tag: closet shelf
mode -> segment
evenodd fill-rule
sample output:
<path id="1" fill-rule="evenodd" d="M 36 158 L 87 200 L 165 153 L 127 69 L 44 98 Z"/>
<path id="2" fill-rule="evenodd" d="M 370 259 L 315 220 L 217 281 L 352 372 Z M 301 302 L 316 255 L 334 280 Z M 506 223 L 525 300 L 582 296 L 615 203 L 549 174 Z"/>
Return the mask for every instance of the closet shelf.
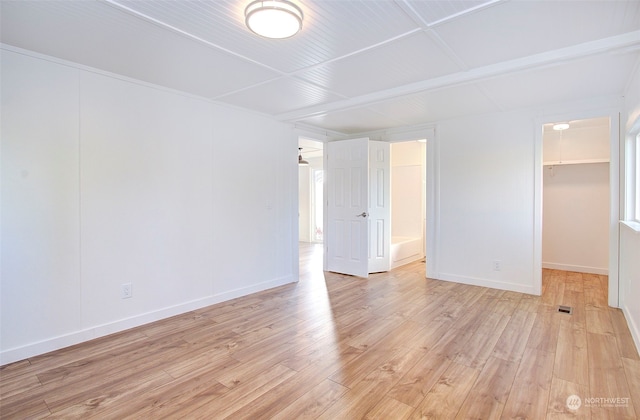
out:
<path id="1" fill-rule="evenodd" d="M 543 162 L 544 167 L 545 166 L 568 165 L 576 164 L 580 164 L 603 163 L 608 163 L 611 161 L 607 158 L 600 159 L 590 159 L 576 160 L 554 161 L 547 161 Z"/>

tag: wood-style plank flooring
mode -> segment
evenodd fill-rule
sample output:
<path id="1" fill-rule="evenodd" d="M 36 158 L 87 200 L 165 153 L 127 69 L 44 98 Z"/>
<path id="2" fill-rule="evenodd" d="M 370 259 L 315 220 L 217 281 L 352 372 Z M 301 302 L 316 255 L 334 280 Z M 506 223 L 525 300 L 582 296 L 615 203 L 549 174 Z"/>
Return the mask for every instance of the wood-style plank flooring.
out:
<path id="1" fill-rule="evenodd" d="M 302 245 L 300 282 L 230 301 L 2 367 L 0 371 L 0 415 L 1 419 L 26 418 L 123 418 L 292 419 L 429 418 L 434 419 L 549 418 L 633 419 L 640 416 L 640 361 L 621 311 L 607 307 L 607 278 L 603 276 L 545 270 L 542 297 L 425 279 L 423 263 L 415 263 L 364 279 L 322 272 L 321 245 Z M 557 312 L 558 304 L 573 307 L 572 315 Z M 572 394 L 581 398 L 569 400 L 577 410 L 570 410 L 566 401 Z"/>

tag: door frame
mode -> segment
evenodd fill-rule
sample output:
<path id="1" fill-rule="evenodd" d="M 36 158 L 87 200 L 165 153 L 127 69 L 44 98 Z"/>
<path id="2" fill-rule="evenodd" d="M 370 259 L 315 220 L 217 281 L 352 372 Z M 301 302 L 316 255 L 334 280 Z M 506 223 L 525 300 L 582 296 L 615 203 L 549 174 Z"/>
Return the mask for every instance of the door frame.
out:
<path id="1" fill-rule="evenodd" d="M 620 109 L 604 109 L 549 115 L 535 119 L 534 172 L 534 229 L 533 266 L 534 292 L 541 296 L 542 288 L 542 218 L 543 158 L 542 154 L 543 140 L 543 124 L 561 121 L 579 120 L 603 117 L 608 117 L 610 122 L 609 201 L 609 244 L 608 305 L 612 307 L 619 307 L 619 220 L 621 220 L 622 200 L 620 177 Z"/>
<path id="2" fill-rule="evenodd" d="M 425 203 L 425 216 L 426 220 L 425 245 L 424 253 L 425 257 L 425 278 L 438 279 L 438 253 L 440 237 L 439 232 L 440 209 L 439 204 L 439 154 L 437 125 L 431 124 L 423 126 L 393 130 L 383 133 L 385 134 L 379 138 L 390 143 L 398 143 L 426 139 L 425 182 L 426 180 Z M 371 139 L 377 139 L 374 135 Z"/>
<path id="3" fill-rule="evenodd" d="M 372 140 L 386 141 L 390 143 L 409 141 L 421 139 L 426 139 L 426 193 L 425 198 L 426 204 L 425 215 L 426 219 L 425 252 L 425 277 L 438 279 L 438 268 L 439 228 L 440 211 L 439 204 L 439 158 L 438 133 L 436 124 L 421 125 L 388 130 L 381 132 L 362 133 L 362 136 L 367 136 Z M 330 131 L 317 131 L 293 126 L 297 146 L 299 139 L 303 137 L 326 144 L 330 141 L 346 138 L 344 134 Z M 292 240 L 295 248 L 294 265 L 294 272 L 299 274 L 298 241 L 299 220 L 296 216 Z M 296 175 L 295 180 L 295 204 L 296 214 L 298 203 L 297 188 L 299 180 Z M 323 249 L 323 270 L 327 267 L 327 256 Z M 327 215 L 325 210 L 323 223 L 325 227 L 325 237 L 327 226 Z M 326 203 L 327 190 L 325 182 L 323 194 Z M 295 152 L 296 159 L 298 151 L 296 147 Z"/>
<path id="4" fill-rule="evenodd" d="M 294 197 L 292 201 L 292 214 L 297 215 L 299 210 L 299 185 L 298 160 L 300 140 L 304 138 L 321 143 L 326 144 L 330 134 L 326 132 L 321 133 L 295 126 L 291 127 L 292 139 L 295 138 L 295 147 L 292 147 L 292 155 L 291 159 L 292 165 L 292 175 L 295 166 L 295 175 L 292 181 L 294 184 L 292 188 L 294 192 Z M 300 228 L 299 217 L 292 217 L 292 235 L 291 239 L 292 247 L 292 260 L 293 272 L 295 277 L 295 281 L 299 281 L 300 272 L 299 257 L 299 230 Z M 326 227 L 326 213 L 323 217 L 323 221 Z M 323 197 L 326 197 L 326 192 L 323 188 Z M 323 268 L 327 263 L 323 261 Z M 323 250 L 323 260 L 325 256 L 325 254 Z M 323 163 L 323 170 L 325 169 Z"/>

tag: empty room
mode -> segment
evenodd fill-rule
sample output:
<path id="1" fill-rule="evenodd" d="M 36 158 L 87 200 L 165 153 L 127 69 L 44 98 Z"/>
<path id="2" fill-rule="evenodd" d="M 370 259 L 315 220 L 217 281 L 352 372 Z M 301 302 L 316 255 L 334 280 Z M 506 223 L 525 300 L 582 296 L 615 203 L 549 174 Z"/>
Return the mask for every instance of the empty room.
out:
<path id="1" fill-rule="evenodd" d="M 640 419 L 640 3 L 636 0 L 596 1 L 311 0 L 0 0 L 0 418 L 414 419 L 567 418 Z"/>

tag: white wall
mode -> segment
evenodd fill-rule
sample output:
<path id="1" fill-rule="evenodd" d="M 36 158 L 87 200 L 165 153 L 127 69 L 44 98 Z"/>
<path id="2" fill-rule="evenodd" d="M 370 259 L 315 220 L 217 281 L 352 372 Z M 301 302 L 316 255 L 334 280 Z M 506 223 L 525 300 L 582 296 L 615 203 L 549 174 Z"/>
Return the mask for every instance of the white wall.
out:
<path id="1" fill-rule="evenodd" d="M 534 115 L 526 112 L 510 112 L 460 118 L 440 123 L 437 130 L 437 144 L 434 148 L 436 172 L 435 178 L 436 206 L 433 215 L 427 214 L 427 220 L 434 218 L 435 244 L 427 243 L 427 249 L 436 257 L 428 259 L 427 268 L 429 277 L 529 293 L 536 293 L 534 274 L 533 247 L 534 239 Z M 500 261 L 501 271 L 493 271 L 493 260 Z"/>
<path id="2" fill-rule="evenodd" d="M 162 89 L 24 54 L 2 50 L 2 264 L 0 326 L 0 365 L 179 313 L 296 280 L 297 253 L 293 246 L 297 207 L 296 152 L 297 139 L 289 127 L 270 119 Z M 121 283 L 133 282 L 133 298 L 120 298 Z"/>
<path id="3" fill-rule="evenodd" d="M 542 255 L 543 267 L 564 270 L 608 275 L 609 195 L 609 163 L 593 163 L 591 164 L 580 164 L 545 166 L 543 177 L 543 250 Z"/>
<path id="4" fill-rule="evenodd" d="M 640 252 L 640 225 L 634 228 L 622 223 L 620 235 L 620 283 L 621 295 L 620 304 L 623 311 L 631 332 L 634 338 L 637 350 L 640 352 Z"/>
<path id="5" fill-rule="evenodd" d="M 538 108 L 457 118 L 438 123 L 435 141 L 428 143 L 428 166 L 427 191 L 434 196 L 434 207 L 428 206 L 427 221 L 427 277 L 535 294 L 540 294 L 542 255 L 542 123 L 565 119 L 572 120 L 606 116 L 613 118 L 620 110 L 620 97 L 600 97 L 578 102 L 551 104 Z M 610 200 L 613 218 L 609 222 L 609 237 L 610 273 L 615 289 L 613 295 L 617 296 L 617 231 L 617 205 Z M 610 174 L 612 194 L 617 195 L 617 178 L 613 179 Z M 611 161 L 616 169 L 618 161 L 612 150 Z M 500 270 L 494 270 L 494 260 L 499 262 Z M 612 148 L 618 144 L 611 139 Z"/>
<path id="6" fill-rule="evenodd" d="M 573 127 L 564 131 L 557 131 L 546 128 L 543 137 L 543 161 L 546 163 L 554 162 L 596 161 L 609 160 L 610 156 L 609 125 L 599 123 L 604 118 L 598 118 L 597 125 L 580 127 Z"/>
<path id="7" fill-rule="evenodd" d="M 20 358 L 19 353 L 5 359 L 3 351 L 63 335 L 82 329 L 82 317 L 80 265 L 79 148 L 79 72 L 72 68 L 60 66 L 3 51 L 1 66 L 1 174 L 2 178 L 1 205 L 2 271 L 0 281 L 0 343 L 3 352 L 0 364 Z"/>
<path id="8" fill-rule="evenodd" d="M 620 224 L 620 306 L 624 313 L 638 350 L 640 352 L 640 234 L 640 226 L 632 224 Z M 622 121 L 622 134 L 634 139 L 640 132 L 640 73 L 636 72 L 635 77 L 629 87 L 625 96 L 625 110 Z"/>
<path id="9" fill-rule="evenodd" d="M 413 141 L 396 143 L 391 144 L 391 206 L 392 210 L 391 231 L 392 236 L 420 238 L 424 237 L 424 220 L 423 205 L 425 192 L 423 186 L 424 169 L 423 162 L 425 154 L 425 144 Z"/>

